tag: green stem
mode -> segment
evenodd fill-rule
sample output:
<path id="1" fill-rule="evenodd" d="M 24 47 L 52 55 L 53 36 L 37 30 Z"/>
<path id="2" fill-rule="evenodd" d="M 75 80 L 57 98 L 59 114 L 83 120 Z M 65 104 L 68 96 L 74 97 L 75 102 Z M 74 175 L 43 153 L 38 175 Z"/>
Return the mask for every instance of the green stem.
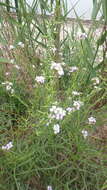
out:
<path id="1" fill-rule="evenodd" d="M 56 0 L 55 15 L 55 46 L 56 50 L 55 55 L 55 60 L 57 63 L 60 59 L 60 37 L 61 23 L 61 0 Z"/>
<path id="2" fill-rule="evenodd" d="M 19 23 L 21 23 L 21 17 L 19 11 L 18 0 L 15 0 L 15 6 L 18 19 Z"/>
<path id="3" fill-rule="evenodd" d="M 7 7 L 7 11 L 10 12 L 10 7 L 9 4 L 10 6 L 9 0 L 6 0 Z"/>

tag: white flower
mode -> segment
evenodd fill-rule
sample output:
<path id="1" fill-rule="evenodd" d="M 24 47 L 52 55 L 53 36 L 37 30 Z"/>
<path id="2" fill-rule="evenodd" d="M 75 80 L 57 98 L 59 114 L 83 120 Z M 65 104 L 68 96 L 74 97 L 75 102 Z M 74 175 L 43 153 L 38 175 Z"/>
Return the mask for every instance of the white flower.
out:
<path id="1" fill-rule="evenodd" d="M 86 139 L 88 135 L 88 131 L 84 130 L 82 130 L 83 137 Z"/>
<path id="2" fill-rule="evenodd" d="M 18 46 L 21 46 L 19 47 L 24 48 L 24 43 L 22 42 L 18 42 Z"/>
<path id="3" fill-rule="evenodd" d="M 11 74 L 8 72 L 5 73 L 6 77 L 7 76 Z"/>
<path id="4" fill-rule="evenodd" d="M 15 60 L 13 59 L 11 59 L 10 62 L 11 63 L 13 64 Z"/>
<path id="5" fill-rule="evenodd" d="M 84 103 L 80 101 L 75 101 L 74 100 L 73 105 L 77 110 L 81 109 L 79 108 L 84 105 Z"/>
<path id="6" fill-rule="evenodd" d="M 51 112 L 49 116 L 51 119 L 62 120 L 65 115 L 66 115 L 66 111 L 62 108 L 60 107 L 56 107 L 55 105 L 50 108 L 50 112 Z"/>
<path id="7" fill-rule="evenodd" d="M 7 83 L 5 82 L 0 83 L 3 85 L 4 85 Z"/>
<path id="8" fill-rule="evenodd" d="M 13 147 L 13 143 L 11 142 L 10 142 L 4 146 L 2 146 L 3 151 L 4 150 L 8 150 Z"/>
<path id="9" fill-rule="evenodd" d="M 72 95 L 78 96 L 82 94 L 81 93 L 76 91 L 72 91 Z"/>
<path id="10" fill-rule="evenodd" d="M 52 186 L 47 186 L 47 190 L 52 190 Z"/>
<path id="11" fill-rule="evenodd" d="M 97 89 L 98 91 L 102 89 L 101 88 L 97 86 L 94 86 L 94 89 Z"/>
<path id="12" fill-rule="evenodd" d="M 54 134 L 58 134 L 60 132 L 60 128 L 59 124 L 55 124 L 53 128 L 54 132 Z"/>
<path id="13" fill-rule="evenodd" d="M 52 53 L 55 53 L 57 49 L 54 47 L 53 47 L 50 49 L 54 52 Z"/>
<path id="14" fill-rule="evenodd" d="M 60 76 L 64 75 L 64 72 L 62 68 L 61 67 L 58 71 L 58 73 Z"/>
<path id="15" fill-rule="evenodd" d="M 11 94 L 15 93 L 14 92 L 14 89 L 11 89 Z"/>
<path id="16" fill-rule="evenodd" d="M 70 67 L 69 68 L 69 73 L 70 73 L 74 72 L 78 70 L 78 67 L 74 66 Z"/>
<path id="17" fill-rule="evenodd" d="M 51 71 L 53 69 L 57 71 L 60 76 L 64 75 L 64 71 L 62 67 L 61 63 L 52 62 L 51 65 Z"/>
<path id="18" fill-rule="evenodd" d="M 90 80 L 92 80 L 94 85 L 96 85 L 100 83 L 100 81 L 98 77 L 95 77 Z"/>
<path id="19" fill-rule="evenodd" d="M 85 40 L 87 38 L 87 34 L 85 33 L 80 33 L 82 34 L 78 34 L 80 35 L 78 36 L 80 40 Z"/>
<path id="20" fill-rule="evenodd" d="M 36 68 L 35 65 L 33 65 L 31 66 L 35 69 Z"/>
<path id="21" fill-rule="evenodd" d="M 12 87 L 9 85 L 7 85 L 6 88 L 7 91 L 11 90 Z"/>
<path id="22" fill-rule="evenodd" d="M 12 45 L 10 45 L 9 48 L 11 50 L 13 50 L 15 47 Z"/>
<path id="23" fill-rule="evenodd" d="M 2 82 L 2 85 L 7 85 L 12 86 L 14 84 L 12 82 L 6 81 L 7 82 Z"/>
<path id="24" fill-rule="evenodd" d="M 14 84 L 11 82 L 6 81 L 6 85 L 7 84 L 11 86 Z"/>
<path id="25" fill-rule="evenodd" d="M 56 106 L 52 106 L 50 109 L 50 112 L 54 112 L 54 109 L 55 111 L 57 107 Z"/>
<path id="26" fill-rule="evenodd" d="M 67 110 L 65 111 L 68 111 L 68 115 L 69 114 L 75 111 L 76 109 L 73 107 L 69 107 L 65 109 Z"/>
<path id="27" fill-rule="evenodd" d="M 4 82 L 3 81 L 2 85 L 5 85 L 7 91 L 10 91 L 12 93 L 15 91 L 12 89 L 13 83 L 8 81 Z"/>
<path id="28" fill-rule="evenodd" d="M 15 68 L 19 70 L 21 68 L 17 65 L 14 65 Z"/>
<path id="29" fill-rule="evenodd" d="M 36 79 L 37 83 L 39 83 L 43 84 L 45 82 L 45 78 L 42 76 L 36 76 L 35 81 Z"/>
<path id="30" fill-rule="evenodd" d="M 88 118 L 89 124 L 95 124 L 96 123 L 96 119 L 95 118 L 91 116 L 92 117 Z"/>

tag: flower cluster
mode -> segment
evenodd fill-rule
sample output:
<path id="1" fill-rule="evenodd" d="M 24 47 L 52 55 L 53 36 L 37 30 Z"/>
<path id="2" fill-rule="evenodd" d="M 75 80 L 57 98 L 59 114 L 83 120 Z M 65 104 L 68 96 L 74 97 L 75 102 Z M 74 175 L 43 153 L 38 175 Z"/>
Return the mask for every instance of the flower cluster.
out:
<path id="1" fill-rule="evenodd" d="M 75 101 L 74 100 L 73 105 L 72 107 L 67 107 L 66 110 L 68 113 L 69 114 L 75 112 L 75 111 L 80 109 L 80 107 L 84 105 L 84 103 L 80 101 Z"/>
<path id="2" fill-rule="evenodd" d="M 56 107 L 55 105 L 51 107 L 50 110 L 50 115 L 49 116 L 51 119 L 62 120 L 66 114 L 66 111 L 61 107 Z"/>
<path id="3" fill-rule="evenodd" d="M 88 118 L 88 122 L 91 126 L 91 124 L 95 124 L 96 122 L 96 118 L 95 118 L 91 116 L 91 117 Z"/>
<path id="4" fill-rule="evenodd" d="M 91 126 L 92 125 L 96 123 L 96 119 L 95 118 L 91 116 L 91 117 L 88 118 L 88 122 Z M 81 131 L 84 138 L 84 139 L 88 138 L 86 137 L 89 136 L 89 134 L 87 130 L 83 130 Z"/>
<path id="5" fill-rule="evenodd" d="M 14 83 L 10 82 L 6 81 L 7 82 L 4 82 L 1 84 L 5 86 L 7 91 L 9 91 L 13 94 L 14 93 L 14 89 L 12 88 L 13 84 Z"/>
<path id="6" fill-rule="evenodd" d="M 51 65 L 51 71 L 53 69 L 57 71 L 59 75 L 60 76 L 64 75 L 64 71 L 62 66 L 63 64 L 64 63 L 60 63 L 52 62 Z"/>
<path id="7" fill-rule="evenodd" d="M 37 83 L 43 84 L 45 81 L 45 80 L 44 76 L 36 76 L 35 80 L 36 80 Z"/>
<path id="8" fill-rule="evenodd" d="M 63 120 L 64 116 L 66 116 L 66 114 L 69 114 L 75 111 L 80 109 L 80 107 L 84 105 L 83 102 L 79 101 L 74 101 L 73 103 L 73 107 L 70 107 L 66 108 L 66 110 L 61 107 L 56 106 L 58 105 L 54 105 L 50 108 L 49 112 L 50 110 L 50 112 L 49 116 L 50 120 L 47 125 L 48 126 L 51 122 L 52 119 L 61 120 Z M 54 124 L 53 128 L 54 134 L 56 134 L 60 133 L 60 125 L 58 124 Z"/>
<path id="9" fill-rule="evenodd" d="M 9 142 L 9 143 L 3 146 L 2 145 L 2 150 L 8 150 L 13 147 L 13 143 L 11 142 Z"/>

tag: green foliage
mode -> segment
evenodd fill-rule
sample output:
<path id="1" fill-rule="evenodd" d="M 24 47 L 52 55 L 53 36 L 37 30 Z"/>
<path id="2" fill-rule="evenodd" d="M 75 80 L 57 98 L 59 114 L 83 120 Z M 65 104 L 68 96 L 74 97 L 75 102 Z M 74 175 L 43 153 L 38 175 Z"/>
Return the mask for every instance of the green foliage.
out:
<path id="1" fill-rule="evenodd" d="M 74 8 L 72 8 L 75 12 L 77 23 L 72 24 L 72 29 L 65 26 L 66 17 L 69 12 L 67 9 L 67 5 L 64 1 L 56 0 L 47 1 L 41 0 L 34 0 L 31 6 L 23 0 L 15 1 L 17 15 L 8 14 L 4 8 L 8 4 L 0 3 L 1 8 L 0 29 L 0 190 L 46 190 L 48 186 L 52 186 L 52 190 L 57 190 L 61 189 L 68 190 L 102 190 L 107 188 L 106 182 L 107 170 L 106 164 L 107 158 L 106 151 L 107 141 L 101 136 L 97 132 L 102 124 L 106 124 L 107 95 L 106 90 L 107 82 L 103 76 L 107 73 L 102 72 L 104 65 L 102 60 L 103 52 L 102 46 L 105 42 L 106 31 L 98 35 L 95 29 L 100 30 L 100 22 L 97 29 L 94 23 L 100 4 L 96 1 L 93 1 L 95 7 L 97 7 L 93 15 L 93 25 L 88 28 L 83 25 Z M 91 116 L 96 118 L 96 122 L 88 122 Z M 6 145 L 10 142 L 14 146 L 7 148 Z M 47 17 L 47 13 L 52 14 L 54 10 L 54 15 L 51 17 Z M 42 15 L 37 14 L 39 9 Z M 87 132 L 85 137 L 84 132 Z"/>

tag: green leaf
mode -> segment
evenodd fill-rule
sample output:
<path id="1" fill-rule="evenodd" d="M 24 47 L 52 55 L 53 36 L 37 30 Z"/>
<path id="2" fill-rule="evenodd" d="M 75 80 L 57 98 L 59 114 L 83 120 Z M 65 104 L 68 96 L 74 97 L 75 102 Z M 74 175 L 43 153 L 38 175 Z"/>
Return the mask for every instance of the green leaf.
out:
<path id="1" fill-rule="evenodd" d="M 0 2 L 0 6 L 8 7 L 14 9 L 16 8 L 5 3 Z"/>
<path id="2" fill-rule="evenodd" d="M 107 188 L 107 184 L 104 184 L 102 188 L 100 189 L 102 190 L 106 190 Z"/>
<path id="3" fill-rule="evenodd" d="M 105 31 L 104 34 L 103 33 L 99 39 L 98 38 L 97 45 L 100 46 L 103 44 L 104 44 L 104 43 L 106 40 L 107 35 L 107 31 Z"/>
<path id="4" fill-rule="evenodd" d="M 107 0 L 102 0 L 102 6 L 104 19 L 104 20 L 107 25 Z"/>
<path id="5" fill-rule="evenodd" d="M 0 57 L 2 58 L 0 58 L 0 63 L 11 63 L 9 59 L 5 58 Z"/>
<path id="6" fill-rule="evenodd" d="M 93 59 L 93 52 L 89 41 L 87 37 L 85 40 L 85 43 L 87 47 L 88 53 L 91 59 L 92 57 Z M 74 12 L 76 16 L 77 20 L 78 23 L 80 27 L 82 32 L 85 33 L 85 30 L 81 22 L 81 21 L 76 12 L 74 8 Z"/>
<path id="7" fill-rule="evenodd" d="M 102 1 L 98 2 L 96 1 L 98 0 L 94 0 L 93 3 L 93 7 L 91 19 L 94 20 L 95 20 L 99 12 L 101 7 Z"/>

